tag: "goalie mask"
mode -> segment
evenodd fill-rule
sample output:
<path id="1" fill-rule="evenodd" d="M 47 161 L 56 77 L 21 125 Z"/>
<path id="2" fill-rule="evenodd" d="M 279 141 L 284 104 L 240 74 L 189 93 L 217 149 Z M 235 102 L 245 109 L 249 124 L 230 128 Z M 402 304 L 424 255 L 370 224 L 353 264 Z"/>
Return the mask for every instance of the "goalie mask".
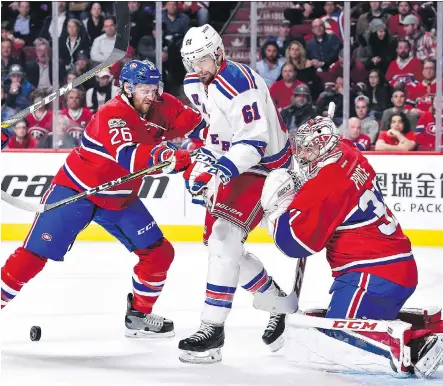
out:
<path id="1" fill-rule="evenodd" d="M 332 120 L 329 118 L 317 116 L 303 124 L 295 131 L 293 138 L 293 149 L 295 158 L 301 167 L 308 170 L 308 174 L 312 174 L 313 170 L 325 165 L 326 161 L 336 154 L 334 150 L 340 138 L 338 130 Z"/>

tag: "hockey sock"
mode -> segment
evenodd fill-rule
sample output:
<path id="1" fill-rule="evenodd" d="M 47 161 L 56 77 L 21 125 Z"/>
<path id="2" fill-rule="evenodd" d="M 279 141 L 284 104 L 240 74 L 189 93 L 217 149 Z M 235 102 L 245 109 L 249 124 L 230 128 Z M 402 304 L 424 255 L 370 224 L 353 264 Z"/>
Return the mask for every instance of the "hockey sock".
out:
<path id="1" fill-rule="evenodd" d="M 147 248 L 141 249 L 134 252 L 140 259 L 138 264 L 134 267 L 133 278 L 133 308 L 138 311 L 148 314 L 152 312 L 152 308 L 163 288 L 166 278 L 168 270 L 174 258 L 174 251 L 173 247 L 169 241 L 164 238 Z"/>
<path id="2" fill-rule="evenodd" d="M 19 292 L 25 283 L 26 283 L 33 278 L 42 270 L 46 263 L 47 259 L 39 256 L 22 247 L 20 247 L 8 258 L 1 270 L 1 308 L 3 309 L 9 301 L 11 301 Z"/>

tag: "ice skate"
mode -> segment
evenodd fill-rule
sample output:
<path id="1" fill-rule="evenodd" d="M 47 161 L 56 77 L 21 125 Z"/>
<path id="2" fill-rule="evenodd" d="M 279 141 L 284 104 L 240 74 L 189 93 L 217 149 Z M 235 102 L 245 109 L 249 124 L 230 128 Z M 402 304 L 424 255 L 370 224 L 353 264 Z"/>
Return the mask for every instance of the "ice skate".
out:
<path id="1" fill-rule="evenodd" d="M 179 344 L 179 349 L 185 351 L 180 355 L 179 360 L 185 363 L 200 364 L 210 364 L 222 361 L 221 348 L 224 344 L 224 325 L 218 325 L 202 322 L 198 331 L 189 337 L 180 341 Z"/>
<path id="2" fill-rule="evenodd" d="M 271 313 L 269 321 L 267 326 L 263 334 L 262 338 L 263 342 L 267 345 L 272 352 L 280 350 L 284 343 L 284 338 L 285 322 L 286 314 Z M 279 296 L 283 297 L 287 295 L 284 291 L 283 292 L 274 280 L 274 284 L 277 288 L 279 292 Z"/>
<path id="3" fill-rule="evenodd" d="M 133 338 L 167 338 L 172 337 L 175 335 L 173 322 L 161 316 L 153 314 L 146 314 L 132 309 L 133 295 L 131 292 L 127 298 L 127 310 L 125 320 L 126 329 L 125 336 Z"/>

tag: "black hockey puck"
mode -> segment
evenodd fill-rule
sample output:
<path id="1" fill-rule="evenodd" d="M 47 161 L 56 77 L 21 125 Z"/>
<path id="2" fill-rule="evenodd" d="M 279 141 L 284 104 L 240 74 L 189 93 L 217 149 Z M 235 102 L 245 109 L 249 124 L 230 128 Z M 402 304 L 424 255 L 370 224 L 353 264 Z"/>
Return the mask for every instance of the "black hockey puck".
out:
<path id="1" fill-rule="evenodd" d="M 30 337 L 31 341 L 39 341 L 41 337 L 41 327 L 37 326 L 32 326 L 30 330 Z"/>

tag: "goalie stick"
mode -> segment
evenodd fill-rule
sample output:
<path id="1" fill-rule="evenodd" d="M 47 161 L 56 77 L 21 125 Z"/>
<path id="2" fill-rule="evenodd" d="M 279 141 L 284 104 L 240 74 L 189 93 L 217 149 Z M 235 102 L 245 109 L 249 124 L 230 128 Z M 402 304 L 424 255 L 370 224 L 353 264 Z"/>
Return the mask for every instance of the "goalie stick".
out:
<path id="1" fill-rule="evenodd" d="M 254 295 L 254 307 L 263 310 L 274 313 L 294 313 L 298 310 L 298 306 L 307 262 L 307 257 L 298 259 L 295 274 L 293 290 L 290 294 L 285 297 L 281 297 L 265 293 L 258 293 Z M 330 102 L 327 115 L 331 120 L 334 116 L 335 110 L 335 102 Z"/>
<path id="2" fill-rule="evenodd" d="M 51 204 L 36 204 L 21 200 L 14 197 L 3 191 L 1 191 L 1 199 L 13 206 L 28 211 L 39 213 L 46 212 L 67 204 L 75 202 L 79 200 L 98 193 L 128 182 L 150 173 L 161 170 L 163 168 L 170 165 L 170 161 L 166 161 L 151 167 L 139 170 L 140 171 L 135 172 L 86 190 L 78 194 Z"/>
<path id="3" fill-rule="evenodd" d="M 94 76 L 103 69 L 110 66 L 116 62 L 122 60 L 124 57 L 128 48 L 130 33 L 130 15 L 128 5 L 122 1 L 117 1 L 115 5 L 115 10 L 117 23 L 116 30 L 116 38 L 113 50 L 108 58 L 102 63 L 77 78 L 72 82 L 62 87 L 36 103 L 26 108 L 13 116 L 9 119 L 1 123 L 1 128 L 5 129 L 9 127 L 41 107 L 55 100 L 69 91 L 75 88 Z"/>

